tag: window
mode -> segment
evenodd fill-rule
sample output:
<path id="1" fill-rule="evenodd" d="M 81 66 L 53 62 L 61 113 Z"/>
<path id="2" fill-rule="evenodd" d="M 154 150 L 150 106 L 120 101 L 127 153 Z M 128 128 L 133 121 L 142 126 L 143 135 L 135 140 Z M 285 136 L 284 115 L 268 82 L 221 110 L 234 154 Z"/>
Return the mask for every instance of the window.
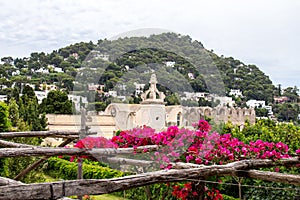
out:
<path id="1" fill-rule="evenodd" d="M 181 118 L 181 113 L 180 111 L 177 115 L 177 126 L 180 126 Z"/>

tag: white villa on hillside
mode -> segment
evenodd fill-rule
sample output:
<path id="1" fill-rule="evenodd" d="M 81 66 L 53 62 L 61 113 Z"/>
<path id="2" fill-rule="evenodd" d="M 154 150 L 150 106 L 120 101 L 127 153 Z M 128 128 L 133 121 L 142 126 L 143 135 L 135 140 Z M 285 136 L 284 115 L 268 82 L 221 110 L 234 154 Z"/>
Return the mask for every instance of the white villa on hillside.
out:
<path id="1" fill-rule="evenodd" d="M 75 109 L 76 111 L 80 111 L 81 107 L 81 104 L 87 104 L 88 102 L 87 97 L 78 96 L 78 95 L 69 94 L 68 97 L 68 99 L 72 101 L 74 103 Z"/>
<path id="2" fill-rule="evenodd" d="M 266 108 L 264 109 L 268 110 L 268 115 L 273 115 L 272 106 L 267 106 L 265 102 L 266 101 L 260 100 L 255 100 L 254 99 L 247 101 L 246 104 L 248 107 L 253 108 Z"/>
<path id="3" fill-rule="evenodd" d="M 139 95 L 139 94 L 143 93 L 143 90 L 145 86 L 145 84 L 140 84 L 135 82 L 134 84 L 136 88 L 135 89 L 135 95 Z"/>
<path id="4" fill-rule="evenodd" d="M 38 103 L 41 104 L 43 99 L 47 98 L 48 92 L 49 91 L 34 91 L 35 94 L 38 100 Z"/>
<path id="5" fill-rule="evenodd" d="M 184 96 L 181 97 L 181 100 L 193 100 L 197 101 L 201 98 L 205 98 L 207 101 L 209 93 L 201 92 L 183 92 Z"/>
<path id="6" fill-rule="evenodd" d="M 265 107 L 266 105 L 265 106 L 265 101 L 261 100 L 257 100 L 251 99 L 252 100 L 248 100 L 246 103 L 247 106 L 251 108 L 260 107 Z"/>
<path id="7" fill-rule="evenodd" d="M 214 101 L 219 101 L 219 105 L 217 106 L 222 106 L 233 107 L 233 106 L 235 103 L 235 101 L 233 101 L 232 97 L 225 97 L 227 96 L 223 97 L 215 96 L 213 97 Z"/>
<path id="8" fill-rule="evenodd" d="M 241 97 L 243 97 L 242 91 L 241 91 L 238 89 L 231 89 L 229 93 L 230 96 Z"/>

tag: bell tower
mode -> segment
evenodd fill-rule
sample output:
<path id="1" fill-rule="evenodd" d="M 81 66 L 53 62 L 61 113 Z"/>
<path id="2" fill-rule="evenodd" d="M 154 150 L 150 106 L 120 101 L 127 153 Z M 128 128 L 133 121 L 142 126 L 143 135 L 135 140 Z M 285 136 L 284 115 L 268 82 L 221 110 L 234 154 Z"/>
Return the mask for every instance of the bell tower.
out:
<path id="1" fill-rule="evenodd" d="M 149 82 L 150 86 L 148 90 L 144 92 L 141 96 L 142 99 L 141 106 L 140 110 L 136 113 L 137 115 L 136 119 L 139 120 L 137 124 L 141 125 L 145 125 L 153 128 L 157 131 L 163 130 L 165 126 L 166 120 L 165 102 L 164 101 L 165 97 L 164 93 L 159 91 L 157 88 L 157 79 L 155 74 L 152 74 Z"/>

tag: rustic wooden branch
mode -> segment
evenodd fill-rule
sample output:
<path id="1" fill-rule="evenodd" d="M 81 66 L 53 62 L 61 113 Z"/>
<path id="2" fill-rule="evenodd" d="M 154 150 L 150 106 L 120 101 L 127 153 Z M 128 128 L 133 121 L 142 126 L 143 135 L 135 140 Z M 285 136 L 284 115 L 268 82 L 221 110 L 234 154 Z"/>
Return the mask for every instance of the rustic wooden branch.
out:
<path id="1" fill-rule="evenodd" d="M 115 164 L 124 165 L 129 165 L 145 167 L 150 167 L 155 165 L 159 165 L 159 162 L 157 161 L 142 160 L 132 159 L 117 157 L 105 157 L 100 159 L 102 162 L 106 162 Z M 175 163 L 171 162 L 170 164 L 172 165 L 172 169 L 181 169 L 200 168 L 206 165 L 201 165 L 190 163 L 177 162 Z"/>
<path id="2" fill-rule="evenodd" d="M 6 141 L 4 140 L 0 140 L 0 146 L 3 147 L 7 147 L 22 148 L 31 147 L 35 147 L 37 146 L 31 145 L 18 143 Z"/>
<path id="3" fill-rule="evenodd" d="M 18 181 L 3 177 L 0 177 L 0 186 L 13 185 L 24 185 L 24 183 Z"/>
<path id="4" fill-rule="evenodd" d="M 79 137 L 80 131 L 26 131 L 24 132 L 1 132 L 0 134 L 0 138 L 6 138 L 23 137 L 51 137 L 60 138 L 76 136 Z M 98 134 L 95 132 L 88 132 L 87 135 L 93 135 Z"/>
<path id="5" fill-rule="evenodd" d="M 15 180 L 19 180 L 24 176 L 37 167 L 49 158 L 52 156 L 46 156 L 38 160 L 29 166 L 24 170 L 17 175 L 14 179 Z M 68 139 L 66 140 L 57 147 L 63 147 L 67 145 L 68 144 L 74 140 L 72 139 Z"/>
<path id="6" fill-rule="evenodd" d="M 8 178 L 2 177 L 0 177 L 0 188 L 1 186 L 14 185 L 25 185 L 25 184 L 19 181 L 16 181 Z M 77 199 L 72 199 L 67 197 L 63 197 L 58 199 L 59 200 L 75 200 Z"/>
<path id="7" fill-rule="evenodd" d="M 157 145 L 149 145 L 147 146 L 143 146 L 135 148 L 102 148 L 86 149 L 74 148 L 48 147 L 44 147 L 12 148 L 0 148 L 0 158 L 2 157 L 33 156 L 49 156 L 68 155 L 83 156 L 83 155 L 87 156 L 90 155 L 96 157 L 100 157 L 112 155 L 123 154 L 132 154 L 135 152 L 139 153 L 146 149 L 150 151 L 155 150 L 159 148 Z"/>
<path id="8" fill-rule="evenodd" d="M 300 162 L 299 157 L 296 158 L 284 159 L 277 161 L 266 159 L 256 159 L 239 161 L 223 165 L 218 165 L 204 166 L 200 168 L 196 168 L 176 170 L 165 170 L 129 176 L 111 179 L 91 180 L 90 179 L 84 180 L 63 181 L 57 182 L 25 185 L 3 186 L 0 191 L 0 199 L 56 199 L 65 196 L 93 194 L 103 194 L 149 185 L 156 183 L 181 181 L 186 180 L 196 180 L 215 175 L 222 176 L 226 175 L 233 176 L 237 170 L 246 170 L 264 167 L 269 167 L 277 165 L 284 165 L 299 164 Z M 292 184 L 300 184 L 300 177 L 294 177 Z M 282 182 L 287 182 L 286 178 L 278 178 L 275 180 Z M 257 178 L 264 180 L 265 176 L 258 176 Z"/>
<path id="9" fill-rule="evenodd" d="M 154 161 L 138 160 L 125 158 L 113 157 L 106 157 L 108 158 L 104 158 L 103 161 L 104 162 L 112 163 L 122 165 L 126 165 L 143 166 L 147 166 L 151 167 L 150 166 L 156 163 Z"/>
<path id="10" fill-rule="evenodd" d="M 252 170 L 248 170 L 246 171 L 236 171 L 235 174 L 240 177 L 245 177 L 257 179 L 274 182 L 279 182 L 291 184 L 296 185 L 300 185 L 300 175 L 290 174 L 286 174 L 275 172 L 266 171 Z"/>

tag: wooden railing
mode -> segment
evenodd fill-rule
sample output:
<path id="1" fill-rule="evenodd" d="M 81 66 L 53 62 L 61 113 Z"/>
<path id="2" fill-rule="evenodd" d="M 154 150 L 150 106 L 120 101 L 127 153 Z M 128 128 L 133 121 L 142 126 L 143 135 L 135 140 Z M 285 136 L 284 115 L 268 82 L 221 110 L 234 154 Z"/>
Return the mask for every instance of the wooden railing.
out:
<path id="1" fill-rule="evenodd" d="M 286 159 L 273 160 L 265 159 L 254 159 L 238 161 L 223 165 L 212 165 L 208 166 L 185 163 L 171 163 L 174 167 L 170 170 L 162 170 L 117 178 L 96 180 L 92 180 L 88 179 L 31 184 L 25 184 L 18 181 L 22 177 L 52 156 L 64 155 L 81 156 L 85 155 L 95 157 L 101 157 L 109 163 L 129 164 L 139 166 L 150 166 L 155 163 L 151 161 L 136 160 L 126 158 L 112 157 L 118 155 L 126 155 L 134 153 L 142 153 L 146 148 L 149 152 L 160 148 L 156 145 L 133 148 L 106 148 L 94 149 L 62 148 L 79 137 L 79 132 L 44 131 L 36 132 L 23 132 L 1 133 L 0 134 L 0 146 L 5 148 L 0 148 L 0 158 L 11 157 L 45 156 L 26 168 L 17 176 L 13 180 L 8 178 L 0 177 L 0 199 L 56 199 L 74 195 L 81 196 L 87 194 L 103 194 L 159 183 L 173 182 L 187 180 L 203 180 L 211 176 L 227 176 L 246 177 L 269 181 L 286 183 L 296 185 L 300 185 L 300 176 L 298 175 L 256 170 L 260 168 L 278 166 L 294 166 L 300 163 L 299 157 L 294 157 Z M 12 138 L 15 137 L 62 137 L 66 140 L 57 147 L 43 147 L 16 143 L 3 140 L 1 138 Z"/>

